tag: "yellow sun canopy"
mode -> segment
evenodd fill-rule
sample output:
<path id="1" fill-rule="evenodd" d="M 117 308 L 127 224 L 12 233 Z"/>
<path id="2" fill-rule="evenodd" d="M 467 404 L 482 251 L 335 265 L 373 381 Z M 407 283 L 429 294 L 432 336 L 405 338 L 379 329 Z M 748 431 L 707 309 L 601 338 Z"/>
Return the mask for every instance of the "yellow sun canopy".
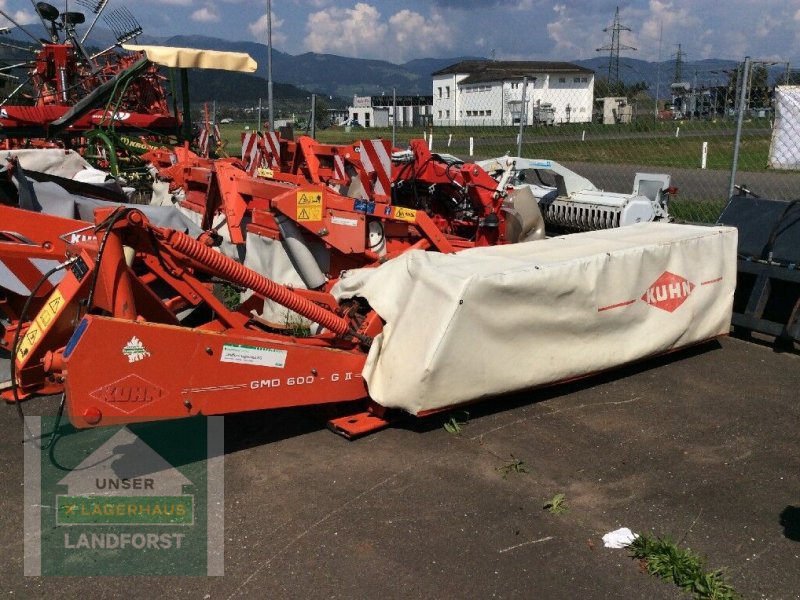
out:
<path id="1" fill-rule="evenodd" d="M 216 51 L 212 50 L 202 50 L 186 48 L 126 44 L 121 45 L 125 50 L 144 53 L 149 61 L 165 67 L 182 68 L 216 69 L 251 73 L 255 71 L 257 67 L 256 61 L 246 53 Z"/>

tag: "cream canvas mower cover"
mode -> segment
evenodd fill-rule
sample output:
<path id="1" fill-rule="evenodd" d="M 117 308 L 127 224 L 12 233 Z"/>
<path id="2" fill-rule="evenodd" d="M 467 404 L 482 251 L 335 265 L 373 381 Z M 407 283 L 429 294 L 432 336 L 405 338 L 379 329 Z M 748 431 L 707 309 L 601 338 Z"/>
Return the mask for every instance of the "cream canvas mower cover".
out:
<path id="1" fill-rule="evenodd" d="M 737 230 L 729 227 L 707 227 L 661 223 L 644 223 L 619 228 L 575 234 L 520 244 L 470 249 L 453 255 L 411 250 L 377 268 L 348 271 L 332 290 L 339 299 L 363 296 L 385 321 L 384 331 L 373 342 L 363 373 L 371 397 L 381 405 L 417 414 L 490 396 L 577 378 L 729 333 L 736 276 Z"/>
<path id="2" fill-rule="evenodd" d="M 221 70 L 245 72 L 251 73 L 256 71 L 257 62 L 245 53 L 229 52 L 173 47 L 122 44 L 123 49 L 133 52 L 143 52 L 149 61 L 165 67 L 180 68 L 219 69 Z"/>

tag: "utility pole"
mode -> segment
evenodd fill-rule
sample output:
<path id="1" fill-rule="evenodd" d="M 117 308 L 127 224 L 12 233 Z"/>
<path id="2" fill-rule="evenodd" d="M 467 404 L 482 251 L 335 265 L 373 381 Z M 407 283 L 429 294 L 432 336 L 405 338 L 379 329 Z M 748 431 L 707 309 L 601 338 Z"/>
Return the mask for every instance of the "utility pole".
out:
<path id="1" fill-rule="evenodd" d="M 621 44 L 621 32 L 626 31 L 631 32 L 630 27 L 620 24 L 619 15 L 619 7 L 616 7 L 615 17 L 611 27 L 606 27 L 603 32 L 612 34 L 611 43 L 607 46 L 596 49 L 597 52 L 610 52 L 608 69 L 608 81 L 610 85 L 619 81 L 619 62 L 621 50 L 628 50 L 637 51 L 634 47 Z"/>
<path id="2" fill-rule="evenodd" d="M 274 131 L 273 95 L 272 62 L 272 25 L 271 10 L 272 4 L 271 0 L 267 0 L 267 26 L 268 48 L 267 64 L 268 70 L 268 127 L 269 131 Z"/>
<path id="3" fill-rule="evenodd" d="M 660 24 L 659 38 L 658 55 L 657 71 L 656 94 L 654 117 L 657 122 L 658 120 L 659 111 L 660 91 L 661 65 L 662 40 L 663 32 L 663 21 Z"/>

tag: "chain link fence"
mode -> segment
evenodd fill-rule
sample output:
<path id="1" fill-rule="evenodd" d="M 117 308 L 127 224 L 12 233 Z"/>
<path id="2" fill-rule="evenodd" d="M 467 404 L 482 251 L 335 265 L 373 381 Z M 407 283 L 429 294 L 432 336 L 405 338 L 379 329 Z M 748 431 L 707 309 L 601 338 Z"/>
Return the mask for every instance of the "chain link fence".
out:
<path id="1" fill-rule="evenodd" d="M 316 130 L 316 138 L 326 143 L 348 143 L 359 138 L 391 138 L 395 146 L 404 147 L 410 139 L 425 138 L 434 152 L 451 154 L 469 162 L 505 155 L 556 161 L 590 180 L 597 188 L 612 192 L 631 193 L 636 173 L 666 173 L 677 192 L 671 197 L 670 212 L 677 221 L 715 223 L 731 193 L 742 193 L 742 188 L 765 198 L 793 199 L 800 196 L 800 108 L 794 113 L 770 100 L 759 100 L 750 88 L 750 59 L 744 60 L 738 72 L 736 89 L 702 84 L 662 85 L 663 96 L 669 95 L 667 109 L 648 96 L 595 98 L 583 72 L 503 82 L 499 86 L 491 83 L 440 85 L 434 80 L 432 105 L 418 119 L 392 123 L 397 107 L 388 106 L 389 127 L 337 126 Z M 777 91 L 796 89 L 785 85 Z"/>

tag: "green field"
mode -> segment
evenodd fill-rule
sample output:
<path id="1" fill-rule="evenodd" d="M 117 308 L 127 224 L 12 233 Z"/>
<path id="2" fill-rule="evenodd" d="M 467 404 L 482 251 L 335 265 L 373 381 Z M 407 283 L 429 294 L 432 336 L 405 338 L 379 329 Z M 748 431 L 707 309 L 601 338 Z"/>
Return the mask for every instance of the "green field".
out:
<path id="1" fill-rule="evenodd" d="M 531 127 L 524 130 L 522 152 L 524 156 L 543 158 L 564 162 L 589 162 L 646 165 L 661 168 L 699 168 L 703 141 L 708 143 L 707 168 L 713 170 L 730 170 L 733 158 L 734 131 L 730 122 L 687 122 L 606 126 L 591 124 L 574 124 L 555 127 Z M 473 138 L 475 158 L 480 158 L 517 153 L 517 127 L 437 127 L 432 129 L 435 150 L 448 152 L 466 159 L 469 153 L 469 139 Z M 740 169 L 751 171 L 766 171 L 770 140 L 769 123 L 751 122 L 744 127 L 739 153 Z M 366 138 L 392 138 L 392 130 L 386 128 L 356 129 L 346 132 L 342 127 L 317 130 L 317 139 L 324 143 L 343 144 Z M 246 125 L 255 130 L 256 122 L 221 125 L 221 133 L 226 142 L 226 150 L 231 156 L 239 153 L 241 133 Z M 422 138 L 425 132 L 420 128 L 398 128 L 396 145 L 405 146 L 410 139 Z M 675 137 L 676 127 L 680 127 L 680 135 Z M 305 133 L 297 130 L 296 135 Z"/>
<path id="2" fill-rule="evenodd" d="M 731 168 L 735 136 L 732 122 L 651 123 L 610 126 L 591 124 L 574 124 L 555 127 L 532 127 L 524 130 L 522 152 L 525 157 L 543 158 L 565 163 L 576 162 L 635 165 L 661 170 L 673 168 L 699 169 L 703 142 L 708 142 L 707 169 L 728 172 Z M 434 127 L 434 151 L 451 153 L 464 159 L 469 159 L 469 139 L 474 141 L 474 160 L 507 154 L 516 155 L 518 127 Z M 762 121 L 745 122 L 739 152 L 739 170 L 766 173 L 770 139 L 770 123 Z M 726 202 L 725 198 L 709 198 L 698 201 L 682 199 L 680 195 L 670 204 L 670 212 L 676 220 L 692 222 L 715 222 Z M 346 144 L 359 139 L 392 138 L 392 130 L 375 128 L 346 131 L 342 128 L 318 130 L 317 139 L 325 143 Z M 247 124 L 253 131 L 257 125 L 253 122 L 222 125 L 221 130 L 229 155 L 239 156 L 241 134 Z M 423 129 L 398 128 L 396 145 L 403 147 L 410 139 L 421 138 L 427 133 Z M 786 176 L 786 172 L 771 172 L 776 177 Z M 303 131 L 296 131 L 294 135 L 303 135 Z M 679 126 L 681 130 L 676 138 L 675 133 Z"/>

